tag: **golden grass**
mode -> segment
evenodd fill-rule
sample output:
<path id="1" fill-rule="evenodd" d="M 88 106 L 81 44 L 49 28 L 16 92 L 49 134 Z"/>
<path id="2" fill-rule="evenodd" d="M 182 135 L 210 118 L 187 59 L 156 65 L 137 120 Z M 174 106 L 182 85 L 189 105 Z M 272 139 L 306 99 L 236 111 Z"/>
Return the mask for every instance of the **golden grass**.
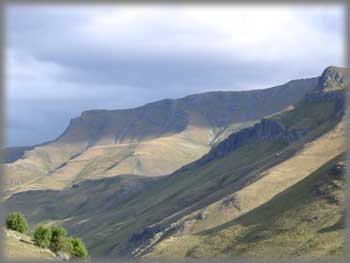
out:
<path id="1" fill-rule="evenodd" d="M 13 260 L 38 260 L 57 261 L 54 253 L 47 249 L 43 249 L 31 244 L 26 243 L 19 240 L 14 236 L 20 236 L 28 241 L 30 238 L 24 235 L 17 233 L 14 234 L 13 231 L 6 230 L 5 233 L 6 237 L 5 238 L 5 242 L 4 253 L 6 258 Z"/>
<path id="2" fill-rule="evenodd" d="M 212 229 L 196 234 L 188 235 L 172 236 L 158 243 L 145 257 L 149 258 L 158 257 L 169 259 L 174 258 L 179 259 L 187 257 L 199 257 L 203 258 L 214 257 L 226 257 L 275 258 L 285 258 L 298 257 L 307 259 L 314 258 L 332 258 L 344 255 L 344 180 L 332 170 L 339 159 L 338 155 L 304 179 L 291 187 L 279 195 L 248 213 L 236 219 Z"/>
<path id="3" fill-rule="evenodd" d="M 182 234 L 191 234 L 215 227 L 238 217 L 267 202 L 286 189 L 296 184 L 343 151 L 345 146 L 344 141 L 344 129 L 345 121 L 341 121 L 334 129 L 315 140 L 305 145 L 304 148 L 292 157 L 270 168 L 263 172 L 263 177 L 239 191 L 220 200 L 183 218 L 179 222 L 183 227 Z M 239 207 L 232 205 L 226 205 L 228 200 L 237 200 Z M 197 220 L 199 215 L 203 215 L 201 219 Z"/>
<path id="4" fill-rule="evenodd" d="M 67 148 L 63 145 L 61 150 L 59 144 L 50 145 L 37 148 L 27 153 L 26 158 L 19 160 L 14 163 L 6 165 L 7 191 L 7 196 L 20 192 L 31 190 L 41 190 L 45 189 L 60 190 L 70 186 L 75 183 L 88 179 L 98 179 L 125 174 L 131 174 L 149 176 L 157 176 L 166 175 L 199 158 L 209 151 L 209 129 L 191 126 L 186 130 L 178 134 L 146 140 L 139 143 L 128 143 L 113 145 L 96 146 L 89 148 L 76 157 L 70 159 L 66 152 L 71 149 L 76 154 L 78 148 Z M 47 176 L 46 172 L 52 170 Z M 59 168 L 54 169 L 55 166 Z"/>

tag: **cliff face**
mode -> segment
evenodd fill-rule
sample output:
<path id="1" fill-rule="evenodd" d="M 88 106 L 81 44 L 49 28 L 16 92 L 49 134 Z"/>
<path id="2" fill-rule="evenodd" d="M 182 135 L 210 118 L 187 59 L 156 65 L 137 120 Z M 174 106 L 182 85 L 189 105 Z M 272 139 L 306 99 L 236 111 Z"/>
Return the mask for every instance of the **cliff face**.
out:
<path id="1" fill-rule="evenodd" d="M 58 143 L 67 143 L 84 142 L 87 148 L 96 145 L 102 145 L 137 142 L 147 138 L 154 138 L 182 132 L 190 125 L 202 127 L 211 130 L 215 133 L 226 128 L 231 124 L 259 119 L 267 115 L 275 113 L 294 103 L 299 100 L 309 91 L 317 86 L 318 78 L 312 78 L 310 79 L 291 81 L 283 85 L 264 90 L 243 91 L 233 92 L 214 92 L 192 95 L 176 100 L 168 99 L 148 104 L 138 108 L 123 110 L 95 110 L 83 112 L 81 116 L 72 120 L 66 130 L 57 140 Z"/>
<path id="2" fill-rule="evenodd" d="M 178 108 L 175 100 L 165 100 L 157 102 L 145 105 L 145 106 L 133 109 L 109 111 L 107 110 L 95 110 L 83 112 L 81 116 L 72 120 L 66 130 L 58 139 L 58 143 L 72 143 L 82 141 L 86 142 L 87 148 L 97 145 L 102 145 L 138 142 L 146 138 L 155 138 L 167 134 L 179 133 L 185 129 L 188 123 L 188 114 L 183 110 Z"/>
<path id="3" fill-rule="evenodd" d="M 200 164 L 213 159 L 221 157 L 228 153 L 237 149 L 248 142 L 259 140 L 276 140 L 280 139 L 284 140 L 288 143 L 292 143 L 308 133 L 311 128 L 307 125 L 289 125 L 287 120 L 285 121 L 284 115 L 293 115 L 293 112 L 298 110 L 292 110 L 291 113 L 282 113 L 280 117 L 277 118 L 273 117 L 263 119 L 252 127 L 244 129 L 238 132 L 233 134 L 214 148 L 205 156 L 200 160 Z M 313 106 L 324 103 L 325 104 L 329 103 L 334 105 L 332 112 L 332 118 L 339 119 L 344 115 L 345 109 L 345 97 L 344 90 L 345 80 L 347 76 L 345 71 L 340 71 L 332 67 L 330 67 L 325 70 L 320 79 L 317 87 L 306 94 L 304 98 L 298 103 L 298 107 L 302 107 L 306 109 L 304 113 L 306 118 L 309 113 L 308 110 L 312 110 Z M 333 81 L 339 84 L 336 89 L 329 89 L 330 85 L 334 85 Z M 319 120 L 322 121 L 321 115 Z"/>
<path id="4" fill-rule="evenodd" d="M 275 140 L 281 138 L 288 138 L 289 141 L 296 139 L 296 132 L 289 132 L 277 121 L 273 119 L 263 119 L 262 121 L 256 124 L 251 128 L 247 128 L 237 133 L 233 134 L 226 139 L 209 152 L 205 157 L 200 160 L 200 164 L 214 159 L 219 158 L 231 152 L 236 150 L 243 145 L 249 142 L 257 140 Z"/>
<path id="5" fill-rule="evenodd" d="M 338 67 L 330 66 L 324 70 L 319 79 L 318 90 L 325 90 L 325 91 L 334 89 L 338 90 L 339 89 L 344 89 L 349 79 L 349 73 L 347 69 Z"/>

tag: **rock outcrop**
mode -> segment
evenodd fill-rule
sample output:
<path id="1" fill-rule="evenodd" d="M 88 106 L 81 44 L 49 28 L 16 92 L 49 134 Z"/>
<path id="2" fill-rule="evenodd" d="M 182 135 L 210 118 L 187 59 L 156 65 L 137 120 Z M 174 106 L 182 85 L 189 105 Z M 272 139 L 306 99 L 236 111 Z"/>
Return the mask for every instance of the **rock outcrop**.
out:
<path id="1" fill-rule="evenodd" d="M 345 69 L 337 67 L 332 66 L 328 66 L 323 72 L 319 79 L 319 83 L 318 88 L 320 90 L 332 89 L 336 85 L 338 89 L 341 88 L 345 88 L 346 84 L 348 83 L 349 77 L 349 72 Z"/>

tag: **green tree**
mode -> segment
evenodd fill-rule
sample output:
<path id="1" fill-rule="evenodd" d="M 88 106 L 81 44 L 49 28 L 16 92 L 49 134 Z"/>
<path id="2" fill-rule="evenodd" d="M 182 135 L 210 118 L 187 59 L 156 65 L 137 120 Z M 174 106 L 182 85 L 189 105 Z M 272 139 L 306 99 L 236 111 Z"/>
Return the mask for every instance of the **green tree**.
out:
<path id="1" fill-rule="evenodd" d="M 67 241 L 66 239 L 67 233 L 66 229 L 62 227 L 54 227 L 51 229 L 52 237 L 51 235 L 50 249 L 54 252 L 62 251 L 65 249 Z"/>
<path id="2" fill-rule="evenodd" d="M 40 227 L 37 227 L 34 233 L 34 239 L 38 246 L 42 248 L 48 248 L 50 245 L 52 234 L 51 229 L 42 226 L 38 226 Z"/>
<path id="3" fill-rule="evenodd" d="M 74 257 L 85 258 L 89 257 L 88 256 L 88 253 L 85 245 L 82 240 L 76 237 L 70 237 L 72 238 L 68 238 L 69 254 Z"/>
<path id="4" fill-rule="evenodd" d="M 26 220 L 24 216 L 21 213 L 15 212 L 12 213 L 11 212 L 7 218 L 6 223 L 7 230 L 8 229 L 13 230 L 21 233 L 25 233 L 28 229 L 28 225 Z"/>

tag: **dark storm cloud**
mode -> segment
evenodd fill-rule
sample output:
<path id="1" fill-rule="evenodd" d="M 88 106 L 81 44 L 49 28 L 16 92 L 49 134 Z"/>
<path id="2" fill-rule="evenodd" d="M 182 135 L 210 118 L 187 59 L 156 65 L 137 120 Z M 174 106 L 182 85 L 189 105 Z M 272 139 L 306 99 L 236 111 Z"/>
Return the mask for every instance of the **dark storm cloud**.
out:
<path id="1" fill-rule="evenodd" d="M 330 64 L 337 64 L 341 62 L 342 52 L 340 44 L 342 35 L 342 17 L 340 9 L 295 10 L 279 12 L 264 10 L 272 13 L 265 16 L 255 10 L 249 17 L 258 17 L 257 22 L 234 10 L 232 14 L 226 9 L 217 11 L 189 9 L 174 10 L 170 9 L 149 11 L 120 8 L 95 8 L 47 6 L 13 6 L 6 9 L 7 102 L 7 144 L 12 145 L 34 144 L 55 138 L 63 131 L 71 118 L 79 115 L 81 111 L 98 108 L 112 109 L 133 107 L 164 98 L 178 98 L 189 94 L 215 90 L 236 90 L 262 88 L 284 83 L 291 79 L 319 75 L 323 69 Z M 333 47 L 325 47 L 316 43 L 332 40 Z M 290 34 L 286 34 L 286 24 Z"/>

